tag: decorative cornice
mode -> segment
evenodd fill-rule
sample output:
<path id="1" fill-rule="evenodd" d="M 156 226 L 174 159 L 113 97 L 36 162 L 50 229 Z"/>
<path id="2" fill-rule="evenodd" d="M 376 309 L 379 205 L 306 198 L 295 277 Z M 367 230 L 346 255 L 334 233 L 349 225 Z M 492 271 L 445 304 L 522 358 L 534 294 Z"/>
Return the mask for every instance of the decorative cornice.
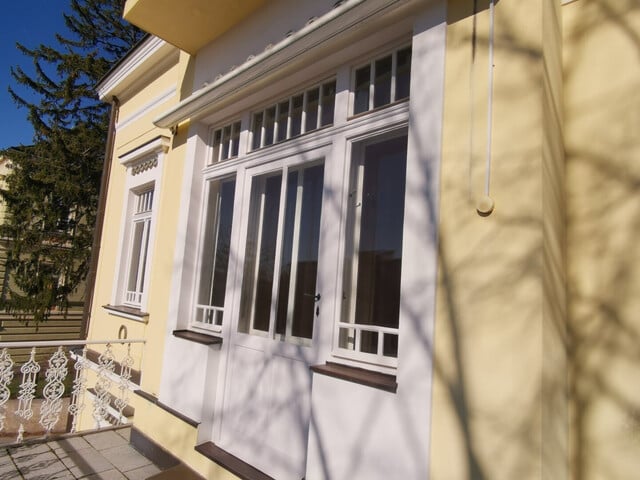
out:
<path id="1" fill-rule="evenodd" d="M 150 36 L 140 44 L 113 69 L 96 87 L 96 91 L 100 99 L 104 100 L 113 95 L 122 95 L 120 93 L 140 78 L 157 63 L 173 54 L 177 61 L 179 54 L 179 50 L 158 37 Z M 141 71 L 141 66 L 148 64 L 148 67 Z"/>
<path id="2" fill-rule="evenodd" d="M 119 157 L 120 163 L 124 166 L 131 169 L 133 176 L 155 167 L 158 165 L 158 154 L 167 152 L 170 145 L 170 141 L 169 137 L 163 136 L 159 136 L 154 139 L 120 156 Z"/>

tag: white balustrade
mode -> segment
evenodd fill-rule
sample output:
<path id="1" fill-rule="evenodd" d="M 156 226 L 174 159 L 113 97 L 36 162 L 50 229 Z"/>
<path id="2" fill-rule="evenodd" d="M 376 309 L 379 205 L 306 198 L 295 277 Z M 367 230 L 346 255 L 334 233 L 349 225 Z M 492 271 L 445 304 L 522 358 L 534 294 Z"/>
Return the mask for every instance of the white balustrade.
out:
<path id="1" fill-rule="evenodd" d="M 80 417 L 85 405 L 85 394 L 89 388 L 88 371 L 95 371 L 95 392 L 93 396 L 92 416 L 95 428 L 126 423 L 124 411 L 129 402 L 129 394 L 136 386 L 131 382 L 132 370 L 135 363 L 131 350 L 133 344 L 144 344 L 144 339 L 126 340 L 119 339 L 108 341 L 83 341 L 79 340 L 44 342 L 0 342 L 0 435 L 6 434 L 8 408 L 12 395 L 12 389 L 16 391 L 17 406 L 13 413 L 19 424 L 16 440 L 22 442 L 25 434 L 29 432 L 25 424 L 39 414 L 39 425 L 44 429 L 45 435 L 49 435 L 61 418 L 69 416 L 71 433 L 78 431 Z M 11 349 L 30 347 L 29 359 L 20 366 L 12 357 Z M 87 358 L 88 345 L 105 345 L 95 364 Z M 57 347 L 46 362 L 38 362 L 38 349 Z M 120 359 L 115 357 L 114 345 L 122 344 L 124 351 Z M 34 401 L 37 397 L 40 404 L 39 412 L 35 412 Z M 63 413 L 65 397 L 69 399 L 67 411 Z M 70 387 L 66 381 L 69 375 L 74 376 Z M 38 374 L 46 364 L 44 376 Z M 12 384 L 18 377 L 20 381 L 18 386 Z M 71 364 L 74 370 L 70 373 Z"/>

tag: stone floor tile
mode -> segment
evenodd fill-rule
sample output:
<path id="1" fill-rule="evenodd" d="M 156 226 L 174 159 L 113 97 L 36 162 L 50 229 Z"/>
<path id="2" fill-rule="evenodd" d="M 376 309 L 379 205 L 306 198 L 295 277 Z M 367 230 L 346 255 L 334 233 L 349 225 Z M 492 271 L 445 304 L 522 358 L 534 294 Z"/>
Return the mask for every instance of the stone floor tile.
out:
<path id="1" fill-rule="evenodd" d="M 68 452 L 68 455 L 60 459 L 76 478 L 80 478 L 91 474 L 104 472 L 113 469 L 113 465 L 99 452 L 92 448 L 85 449 L 73 452 Z"/>
<path id="2" fill-rule="evenodd" d="M 17 468 L 14 464 L 10 456 L 7 455 L 3 457 L 0 457 L 0 480 L 6 480 L 23 479 L 19 472 Z"/>
<path id="3" fill-rule="evenodd" d="M 8 453 L 15 459 L 25 456 L 30 455 L 35 455 L 51 451 L 47 444 L 41 443 L 42 444 L 37 444 L 21 446 L 8 449 Z"/>
<path id="4" fill-rule="evenodd" d="M 93 474 L 82 478 L 82 480 L 127 480 L 125 476 L 117 470 L 113 469 L 108 471 L 97 474 Z"/>
<path id="5" fill-rule="evenodd" d="M 136 469 L 125 472 L 125 476 L 130 480 L 146 480 L 150 476 L 154 475 L 162 471 L 155 465 L 151 464 L 152 465 L 147 465 Z"/>
<path id="6" fill-rule="evenodd" d="M 95 449 L 100 450 L 109 449 L 118 446 L 124 445 L 128 443 L 124 438 L 113 431 L 103 431 L 105 432 L 100 432 L 83 436 L 84 439 L 92 445 Z"/>
<path id="7" fill-rule="evenodd" d="M 128 444 L 124 445 L 101 451 L 101 452 L 116 468 L 122 472 L 125 472 L 139 468 L 143 466 L 150 465 L 152 462 L 148 459 L 139 453 Z"/>
<path id="8" fill-rule="evenodd" d="M 25 480 L 47 480 L 51 478 L 56 474 L 68 471 L 64 464 L 60 461 L 52 451 L 48 451 L 40 454 L 22 456 L 14 459 L 15 463 Z"/>
<path id="9" fill-rule="evenodd" d="M 115 431 L 118 435 L 122 436 L 127 442 L 131 442 L 130 441 L 131 428 L 129 426 L 128 428 L 124 428 L 116 430 Z"/>
<path id="10" fill-rule="evenodd" d="M 68 438 L 62 439 L 56 441 L 48 442 L 49 447 L 54 450 L 58 456 L 65 456 L 60 452 L 71 452 L 91 448 L 91 444 L 90 444 L 82 437 L 72 437 Z"/>

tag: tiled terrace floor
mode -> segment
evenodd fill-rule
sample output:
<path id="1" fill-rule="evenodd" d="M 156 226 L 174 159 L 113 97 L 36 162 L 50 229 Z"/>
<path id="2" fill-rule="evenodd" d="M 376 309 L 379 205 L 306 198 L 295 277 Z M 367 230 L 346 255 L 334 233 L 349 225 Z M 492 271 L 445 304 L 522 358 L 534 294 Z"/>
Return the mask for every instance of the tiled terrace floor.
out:
<path id="1" fill-rule="evenodd" d="M 55 479 L 118 480 L 141 480 L 160 472 L 160 468 L 134 449 L 129 442 L 130 428 L 123 428 L 65 438 L 42 443 L 11 447 L 0 447 L 0 480 L 51 480 Z"/>

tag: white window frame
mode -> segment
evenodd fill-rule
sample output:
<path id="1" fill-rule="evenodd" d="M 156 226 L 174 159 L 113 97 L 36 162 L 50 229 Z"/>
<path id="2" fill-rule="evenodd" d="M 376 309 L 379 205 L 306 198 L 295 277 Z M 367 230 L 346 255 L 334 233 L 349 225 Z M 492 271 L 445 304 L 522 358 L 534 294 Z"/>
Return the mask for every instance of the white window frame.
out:
<path id="1" fill-rule="evenodd" d="M 209 215 L 209 210 L 208 200 L 212 183 L 217 182 L 221 183 L 232 179 L 235 181 L 234 202 L 234 207 L 238 196 L 238 178 L 234 171 L 233 173 L 207 177 L 204 179 L 202 217 L 200 221 L 200 231 L 198 245 L 198 249 L 192 302 L 193 308 L 190 316 L 189 327 L 198 330 L 202 330 L 217 333 L 221 332 L 224 319 L 225 305 L 219 306 L 208 305 L 199 303 L 198 299 L 202 280 L 202 265 L 204 255 L 209 254 L 211 250 L 205 245 L 207 224 L 207 218 Z M 214 220 L 216 224 L 214 235 L 216 237 L 213 243 L 214 256 L 212 267 L 215 271 L 215 253 L 217 250 L 219 230 L 219 217 L 217 213 Z M 213 312 L 212 322 L 198 321 L 198 310 L 203 310 L 202 316 L 207 315 L 206 310 Z M 227 301 L 227 291 L 229 287 L 231 274 L 230 270 L 232 266 L 229 258 L 229 263 L 227 266 L 227 277 L 225 281 L 225 304 Z M 232 221 L 231 232 L 232 239 L 236 221 L 236 214 L 234 213 Z M 219 205 L 219 195 L 216 204 Z"/>
<path id="2" fill-rule="evenodd" d="M 133 308 L 142 312 L 147 309 L 151 274 L 152 257 L 157 219 L 162 168 L 164 157 L 169 148 L 169 138 L 161 136 L 119 157 L 120 164 L 126 168 L 123 215 L 121 221 L 121 232 L 116 277 L 111 303 L 117 305 Z M 145 271 L 144 280 L 136 289 L 139 295 L 134 299 L 127 294 L 133 247 L 134 221 L 147 221 L 148 241 L 145 257 L 139 259 L 141 266 L 144 262 Z M 140 213 L 136 219 L 136 206 L 141 194 L 153 189 L 153 199 L 150 212 Z"/>
<path id="3" fill-rule="evenodd" d="M 290 155 L 255 166 L 246 169 L 245 174 L 242 202 L 244 206 L 237 220 L 242 223 L 242 232 L 240 242 L 242 252 L 237 265 L 240 286 L 244 282 L 246 251 L 244 247 L 247 241 L 251 208 L 252 186 L 256 178 L 263 177 L 280 173 L 282 177 L 280 188 L 280 202 L 278 208 L 277 233 L 274 263 L 273 282 L 271 296 L 271 309 L 268 332 L 252 328 L 255 305 L 255 282 L 250 308 L 249 328 L 244 331 L 240 330 L 240 322 L 238 322 L 239 333 L 283 341 L 289 344 L 310 347 L 316 338 L 315 330 L 318 318 L 314 318 L 314 326 L 311 338 L 298 337 L 291 334 L 292 321 L 290 309 L 292 308 L 291 298 L 292 284 L 289 285 L 288 309 L 284 335 L 276 332 L 276 313 L 279 288 L 279 278 L 283 249 L 284 218 L 286 207 L 286 196 L 287 180 L 289 172 L 302 170 L 315 166 L 322 165 L 325 169 L 322 177 L 326 180 L 326 164 L 325 160 L 328 152 L 327 148 L 317 148 L 305 155 Z M 236 306 L 234 315 L 239 317 L 242 307 L 242 286 L 237 292 L 235 300 Z M 322 208 L 321 213 L 320 224 L 322 226 L 325 207 L 324 189 L 325 181 L 323 181 L 323 191 L 321 203 Z M 294 226 L 294 240 L 299 231 L 299 217 Z M 296 211 L 301 207 L 301 198 L 296 198 Z M 317 272 L 316 283 L 316 290 L 318 290 L 318 276 Z M 320 257 L 318 263 L 318 271 L 321 267 Z M 294 251 L 298 242 L 294 242 Z"/>
<path id="4" fill-rule="evenodd" d="M 411 43 L 405 43 L 391 50 L 386 50 L 378 54 L 364 62 L 359 63 L 352 68 L 350 83 L 349 117 L 355 116 L 364 115 L 375 110 L 387 107 L 397 102 L 409 101 L 410 96 L 400 99 L 396 99 L 397 57 L 399 52 L 412 47 Z M 378 60 L 391 56 L 392 66 L 390 92 L 390 101 L 382 105 L 374 106 L 375 90 L 375 65 Z M 370 67 L 369 81 L 368 108 L 361 112 L 355 112 L 356 87 L 356 71 L 366 67 Z M 413 51 L 411 57 L 413 60 Z"/>
<path id="5" fill-rule="evenodd" d="M 380 129 L 373 129 L 366 134 L 349 140 L 345 162 L 344 188 L 346 193 L 343 211 L 343 235 L 341 239 L 342 244 L 336 307 L 334 315 L 333 356 L 353 360 L 357 362 L 392 368 L 397 368 L 397 357 L 384 356 L 381 351 L 382 339 L 383 334 L 392 334 L 400 337 L 400 310 L 398 314 L 398 328 L 362 324 L 358 324 L 353 321 L 357 289 L 357 282 L 352 281 L 357 275 L 357 258 L 360 229 L 360 209 L 348 206 L 356 206 L 362 202 L 363 159 L 365 148 L 369 145 L 408 135 L 407 123 Z M 376 353 L 367 353 L 358 351 L 359 342 L 357 337 L 353 350 L 340 347 L 340 328 L 349 328 L 354 330 L 376 332 L 378 336 L 378 348 Z M 345 277 L 347 269 L 347 263 L 351 263 L 351 295 L 344 299 Z M 350 302 L 348 319 L 343 318 L 343 304 L 348 298 Z M 357 191 L 353 192 L 351 187 L 354 179 L 358 185 Z M 401 287 L 400 292 L 400 305 L 403 300 L 403 292 Z M 400 288 L 402 285 L 402 272 L 400 278 Z M 403 221 L 403 235 L 406 227 Z M 405 189 L 405 203 L 407 198 L 407 193 Z M 400 264 L 404 262 L 404 254 Z M 358 193 L 354 199 L 353 193 Z"/>
<path id="6" fill-rule="evenodd" d="M 139 309 L 145 288 L 148 265 L 148 254 L 154 195 L 154 184 L 149 184 L 133 191 L 131 201 L 133 207 L 130 216 L 128 252 L 126 280 L 124 290 L 123 305 Z M 136 240 L 137 227 L 141 224 L 142 228 L 139 239 Z M 133 258 L 137 251 L 137 261 Z M 130 288 L 133 281 L 133 289 Z"/>

